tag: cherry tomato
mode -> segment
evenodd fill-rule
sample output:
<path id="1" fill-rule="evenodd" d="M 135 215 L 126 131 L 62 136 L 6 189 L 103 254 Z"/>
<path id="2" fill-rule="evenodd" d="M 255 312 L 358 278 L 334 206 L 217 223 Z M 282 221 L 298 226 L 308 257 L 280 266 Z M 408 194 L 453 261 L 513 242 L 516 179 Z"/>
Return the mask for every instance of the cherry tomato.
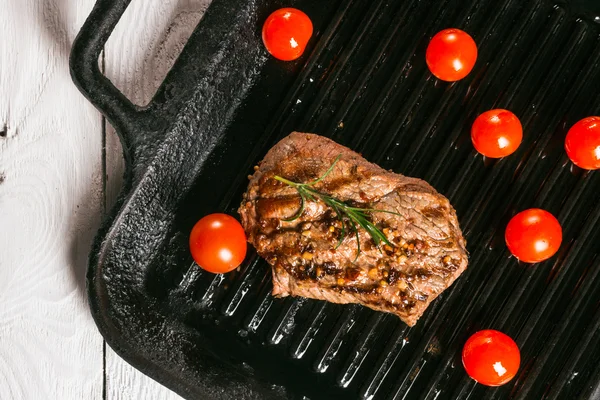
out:
<path id="1" fill-rule="evenodd" d="M 214 273 L 225 273 L 231 271 L 239 266 L 243 261 L 245 257 L 247 248 L 245 232 L 240 223 L 234 218 L 226 214 L 216 213 L 205 216 L 199 220 L 193 228 L 191 232 L 189 244 L 192 257 L 199 266 L 207 271 Z"/>
<path id="2" fill-rule="evenodd" d="M 263 26 L 262 33 L 262 38 L 265 46 L 269 53 L 276 58 L 285 61 L 290 61 L 299 58 L 303 53 L 307 44 L 313 33 L 313 26 L 309 17 L 303 12 L 294 8 L 282 8 L 274 12 L 268 17 Z"/>
<path id="3" fill-rule="evenodd" d="M 474 334 L 468 339 L 463 348 L 462 355 L 462 361 L 467 374 L 473 379 L 479 383 L 489 386 L 499 386 L 504 384 L 511 380 L 517 373 L 520 365 L 520 352 L 518 347 L 514 341 L 504 333 L 494 330 L 483 330 Z"/>
<path id="4" fill-rule="evenodd" d="M 501 158 L 512 154 L 519 146 L 522 140 L 523 133 L 521 124 L 517 116 L 508 110 L 500 109 L 494 109 L 483 113 L 477 117 L 472 126 L 471 133 L 471 139 L 476 150 L 483 155 L 490 158 Z"/>
<path id="5" fill-rule="evenodd" d="M 562 229 L 557 219 L 550 213 L 544 210 L 533 208 L 521 212 L 515 215 L 509 222 L 506 228 L 505 235 L 505 241 L 511 253 L 520 260 L 527 263 L 535 263 L 543 261 L 553 256 L 558 250 L 561 244 L 562 238 Z"/>
<path id="6" fill-rule="evenodd" d="M 474 67 L 477 57 L 477 45 L 470 35 L 459 29 L 452 28 L 443 30 L 436 34 L 431 40 L 426 51 L 426 62 L 432 74 L 441 80 L 446 81 L 457 81 L 467 76 Z"/>
<path id="7" fill-rule="evenodd" d="M 584 169 L 591 170 L 600 169 L 600 117 L 596 116 L 592 116 L 583 119 L 578 122 L 568 131 L 565 142 L 565 148 L 568 156 L 574 164 Z"/>

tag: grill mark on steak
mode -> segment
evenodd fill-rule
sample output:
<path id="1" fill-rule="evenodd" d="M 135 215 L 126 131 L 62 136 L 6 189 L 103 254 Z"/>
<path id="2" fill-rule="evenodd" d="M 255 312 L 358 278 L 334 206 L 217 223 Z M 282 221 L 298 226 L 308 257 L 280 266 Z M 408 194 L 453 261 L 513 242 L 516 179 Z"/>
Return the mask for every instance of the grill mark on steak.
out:
<path id="1" fill-rule="evenodd" d="M 314 134 L 292 133 L 269 151 L 252 176 L 239 211 L 249 241 L 273 268 L 273 296 L 300 296 L 338 303 L 358 303 L 373 309 L 395 314 L 412 327 L 431 302 L 463 272 L 467 265 L 467 252 L 454 210 L 446 198 L 439 194 L 426 182 L 387 171 L 367 161 L 356 153 L 326 138 Z M 368 233 L 360 228 L 358 238 L 348 230 L 338 249 L 342 226 L 334 212 L 320 201 L 306 201 L 303 215 L 292 221 L 285 221 L 297 214 L 301 204 L 297 190 L 274 179 L 278 175 L 295 182 L 311 182 L 324 174 L 339 154 L 341 156 L 333 171 L 315 185 L 315 189 L 358 207 L 392 211 L 397 214 L 378 212 L 371 213 L 371 222 L 380 229 L 394 246 L 377 247 Z M 360 243 L 361 250 L 357 257 L 357 248 Z"/>

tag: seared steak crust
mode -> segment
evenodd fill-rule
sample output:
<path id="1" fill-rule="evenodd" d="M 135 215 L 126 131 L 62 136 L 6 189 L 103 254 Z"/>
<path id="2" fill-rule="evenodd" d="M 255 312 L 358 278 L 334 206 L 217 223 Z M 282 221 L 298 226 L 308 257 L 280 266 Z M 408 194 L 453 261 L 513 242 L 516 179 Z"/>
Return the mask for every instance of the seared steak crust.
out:
<path id="1" fill-rule="evenodd" d="M 438 193 L 425 181 L 386 171 L 345 147 L 318 135 L 294 132 L 282 140 L 269 151 L 252 176 L 239 211 L 249 241 L 273 267 L 273 296 L 300 296 L 338 303 L 358 303 L 373 309 L 397 314 L 408 326 L 413 326 L 431 302 L 467 268 L 467 252 L 454 209 L 446 198 Z M 347 231 L 340 246 L 335 249 L 342 234 L 342 226 L 334 212 L 322 202 L 307 201 L 301 217 L 289 222 L 285 221 L 296 214 L 300 206 L 300 198 L 296 189 L 274 179 L 275 174 L 299 183 L 309 182 L 323 175 L 338 155 L 342 156 L 329 175 L 314 186 L 317 190 L 358 207 L 392 211 L 400 215 L 380 212 L 370 213 L 371 220 L 395 246 L 376 247 L 369 233 L 359 227 L 360 252 L 357 258 L 357 237 Z"/>

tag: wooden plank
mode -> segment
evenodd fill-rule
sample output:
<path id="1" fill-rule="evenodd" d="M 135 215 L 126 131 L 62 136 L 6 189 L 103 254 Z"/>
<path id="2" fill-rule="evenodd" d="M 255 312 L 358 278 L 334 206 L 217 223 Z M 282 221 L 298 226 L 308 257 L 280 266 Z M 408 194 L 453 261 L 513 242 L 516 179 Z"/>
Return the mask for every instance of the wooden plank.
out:
<path id="1" fill-rule="evenodd" d="M 93 6 L 94 0 L 80 0 L 75 3 L 56 0 L 10 0 L 0 2 L 0 94 L 0 241 L 2 248 L 0 255 L 0 399 L 59 399 L 64 400 L 101 399 L 103 387 L 103 341 L 89 313 L 84 281 L 90 244 L 99 224 L 102 211 L 102 140 L 100 115 L 81 95 L 71 81 L 68 66 L 70 44 Z"/>
<path id="2" fill-rule="evenodd" d="M 171 67 L 209 4 L 211 0 L 178 0 L 156 1 L 133 0 L 105 46 L 105 74 L 131 101 L 139 105 L 147 104 Z M 180 397 L 134 369 L 108 348 L 106 354 L 106 391 L 108 400 L 124 399 L 167 400 L 181 399 Z M 109 206 L 114 204 L 120 190 L 124 168 L 121 147 L 117 136 L 111 127 L 107 125 L 106 136 L 106 166 L 107 170 L 106 199 Z"/>

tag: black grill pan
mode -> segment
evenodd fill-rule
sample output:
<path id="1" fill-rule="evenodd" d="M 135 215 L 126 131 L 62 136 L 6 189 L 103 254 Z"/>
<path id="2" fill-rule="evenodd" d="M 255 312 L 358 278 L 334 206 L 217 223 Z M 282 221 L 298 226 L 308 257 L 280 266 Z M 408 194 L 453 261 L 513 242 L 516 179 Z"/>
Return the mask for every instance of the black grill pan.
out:
<path id="1" fill-rule="evenodd" d="M 99 0 L 74 44 L 71 59 L 72 76 L 79 87 L 116 128 L 123 142 L 127 168 L 122 196 L 97 235 L 87 275 L 91 308 L 97 325 L 111 347 L 135 367 L 189 399 L 600 399 L 600 172 L 586 172 L 572 166 L 562 147 L 568 127 L 583 117 L 600 114 L 600 3 L 596 1 L 496 0 L 287 0 L 214 0 L 150 105 L 136 108 L 99 72 L 97 56 L 130 0 Z M 238 272 L 214 276 L 195 267 L 187 250 L 188 233 L 195 222 L 206 213 L 224 211 L 235 215 L 252 168 L 275 142 L 293 130 L 320 133 L 362 153 L 366 158 L 396 172 L 425 179 L 450 199 L 458 214 L 471 253 L 469 269 L 436 300 L 414 328 L 408 328 L 398 318 L 354 305 L 339 305 L 297 298 L 275 299 L 270 296 L 271 276 L 268 265 L 251 250 Z M 472 333 L 483 328 L 500 329 L 514 338 L 522 350 L 522 366 L 516 378 L 505 386 L 490 389 L 467 378 L 460 361 L 461 346 Z M 512 214 L 532 206 L 547 209 L 559 218 L 564 230 L 564 242 L 556 257 L 536 265 L 518 264 L 503 244 L 504 227 Z M 466 79 L 452 84 L 437 81 L 426 69 L 424 51 L 432 35 L 446 27 L 458 27 L 470 32 L 480 47 L 477 65 Z M 312 18 L 316 30 L 305 55 L 297 62 L 283 63 L 267 56 L 260 39 L 261 24 L 271 11 L 283 6 L 296 6 Z M 470 124 L 479 113 L 492 108 L 508 108 L 520 117 L 526 134 L 517 153 L 496 162 L 483 160 L 470 143 Z"/>

